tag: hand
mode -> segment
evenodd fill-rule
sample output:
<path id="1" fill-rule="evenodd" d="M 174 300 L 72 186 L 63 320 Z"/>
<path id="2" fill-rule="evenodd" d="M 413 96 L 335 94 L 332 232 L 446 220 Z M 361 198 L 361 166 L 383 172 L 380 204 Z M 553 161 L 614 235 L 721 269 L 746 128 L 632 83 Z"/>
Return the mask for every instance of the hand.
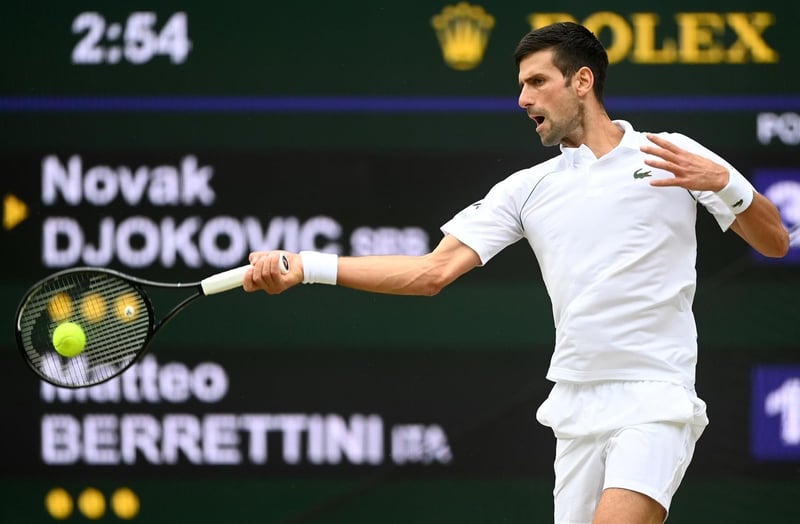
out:
<path id="1" fill-rule="evenodd" d="M 647 138 L 657 146 L 642 146 L 640 151 L 659 158 L 655 159 L 649 158 L 644 160 L 646 165 L 673 173 L 674 178 L 663 178 L 651 180 L 650 185 L 661 187 L 681 187 L 689 190 L 708 191 L 718 191 L 722 189 L 728 184 L 730 175 L 725 167 L 709 159 L 682 149 L 661 137 L 651 134 L 647 134 Z"/>
<path id="2" fill-rule="evenodd" d="M 303 271 L 301 259 L 299 255 L 283 251 L 259 251 L 249 254 L 249 261 L 253 267 L 246 272 L 243 282 L 244 290 L 248 292 L 262 290 L 269 294 L 278 294 L 302 282 L 303 278 Z M 281 268 L 281 255 L 285 256 L 289 263 L 288 272 L 284 273 Z"/>

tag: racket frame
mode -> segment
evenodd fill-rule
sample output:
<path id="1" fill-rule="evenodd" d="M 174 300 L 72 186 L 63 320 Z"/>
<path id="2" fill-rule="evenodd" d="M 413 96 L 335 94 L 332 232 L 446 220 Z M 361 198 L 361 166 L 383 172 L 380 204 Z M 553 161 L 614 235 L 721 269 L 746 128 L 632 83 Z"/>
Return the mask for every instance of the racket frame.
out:
<path id="1" fill-rule="evenodd" d="M 201 281 L 191 282 L 167 282 L 157 281 L 136 277 L 113 269 L 97 267 L 82 266 L 65 269 L 51 274 L 33 284 L 26 292 L 18 305 L 15 317 L 15 335 L 18 349 L 29 368 L 41 379 L 58 387 L 74 389 L 89 387 L 100 384 L 119 376 L 142 358 L 146 353 L 157 332 L 178 314 L 196 300 L 206 295 L 203 290 Z M 21 324 L 23 312 L 36 291 L 42 288 L 46 283 L 58 280 L 72 274 L 81 273 L 103 273 L 130 283 L 136 290 L 145 303 L 148 317 L 148 330 L 139 349 L 129 363 L 117 372 L 101 380 L 88 384 L 65 384 L 55 381 L 38 370 L 29 357 L 22 339 Z M 166 289 L 186 289 L 195 291 L 173 306 L 166 314 L 159 318 L 155 317 L 155 309 L 146 287 Z M 243 271 L 242 267 L 236 270 Z"/>

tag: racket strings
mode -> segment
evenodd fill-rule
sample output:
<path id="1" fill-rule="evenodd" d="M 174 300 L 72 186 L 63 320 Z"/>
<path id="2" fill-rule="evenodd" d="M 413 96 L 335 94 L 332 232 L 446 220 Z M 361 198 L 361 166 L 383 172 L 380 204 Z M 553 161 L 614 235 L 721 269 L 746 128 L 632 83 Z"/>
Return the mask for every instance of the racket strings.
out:
<path id="1" fill-rule="evenodd" d="M 24 354 L 35 371 L 50 381 L 66 386 L 81 386 L 102 382 L 130 365 L 146 342 L 151 331 L 152 317 L 149 305 L 138 288 L 113 274 L 86 271 L 61 275 L 45 282 L 30 295 L 19 316 L 19 328 Z M 79 325 L 85 333 L 86 347 L 81 353 L 73 357 L 64 357 L 55 350 L 52 339 L 54 329 L 64 322 L 72 322 Z"/>

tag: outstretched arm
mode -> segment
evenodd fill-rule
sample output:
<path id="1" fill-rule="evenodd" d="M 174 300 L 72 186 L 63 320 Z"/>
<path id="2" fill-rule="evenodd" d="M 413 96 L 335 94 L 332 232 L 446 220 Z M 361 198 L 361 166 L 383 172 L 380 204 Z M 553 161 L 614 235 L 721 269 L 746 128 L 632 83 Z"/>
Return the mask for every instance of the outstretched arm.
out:
<path id="1" fill-rule="evenodd" d="M 726 188 L 731 180 L 731 173 L 723 166 L 705 157 L 687 151 L 658 136 L 649 134 L 648 139 L 656 145 L 641 147 L 643 152 L 659 158 L 645 160 L 645 163 L 653 167 L 666 170 L 674 174 L 674 178 L 653 180 L 650 185 L 662 187 L 682 187 L 690 190 L 718 192 Z M 779 258 L 785 256 L 789 248 L 789 237 L 776 206 L 761 194 L 754 192 L 752 196 L 752 203 L 745 209 L 737 214 L 731 228 L 757 251 L 766 256 Z M 737 202 L 732 209 L 737 205 L 742 202 Z"/>
<path id="2" fill-rule="evenodd" d="M 386 294 L 432 296 L 462 275 L 480 264 L 477 253 L 451 235 L 446 235 L 431 253 L 421 256 L 386 255 L 376 256 L 338 257 L 336 284 L 353 289 Z M 249 291 L 262 290 L 271 294 L 276 294 L 303 282 L 305 271 L 301 257 L 296 254 L 278 251 L 253 252 L 249 257 L 253 267 L 244 277 L 244 290 Z M 280 271 L 279 256 L 284 253 L 289 261 L 290 271 L 285 275 Z"/>

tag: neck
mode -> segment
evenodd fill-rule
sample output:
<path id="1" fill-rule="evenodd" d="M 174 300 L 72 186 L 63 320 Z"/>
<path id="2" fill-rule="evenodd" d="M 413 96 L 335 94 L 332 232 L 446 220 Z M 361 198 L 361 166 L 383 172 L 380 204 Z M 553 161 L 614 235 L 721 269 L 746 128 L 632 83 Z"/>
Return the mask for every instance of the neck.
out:
<path id="1" fill-rule="evenodd" d="M 568 147 L 578 147 L 581 145 L 586 145 L 598 159 L 605 155 L 615 148 L 621 142 L 624 132 L 612 122 L 607 113 L 602 108 L 594 111 L 586 111 L 583 117 L 582 128 L 583 134 L 575 140 L 566 141 L 562 144 Z"/>

